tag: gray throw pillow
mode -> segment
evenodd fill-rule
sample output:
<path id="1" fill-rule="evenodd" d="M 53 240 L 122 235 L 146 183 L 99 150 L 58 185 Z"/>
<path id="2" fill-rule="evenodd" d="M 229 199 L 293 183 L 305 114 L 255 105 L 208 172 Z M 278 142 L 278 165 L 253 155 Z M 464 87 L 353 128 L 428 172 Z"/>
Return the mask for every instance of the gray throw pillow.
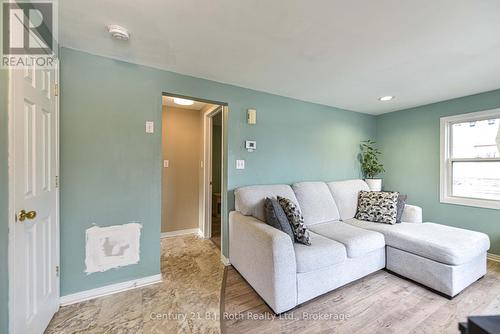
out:
<path id="1" fill-rule="evenodd" d="M 292 241 L 294 241 L 294 235 L 291 226 L 285 213 L 281 206 L 276 199 L 266 198 L 264 203 L 265 215 L 265 222 L 269 225 L 284 232 L 289 235 Z"/>
<path id="2" fill-rule="evenodd" d="M 366 191 L 360 191 L 358 201 L 358 210 L 356 214 L 356 219 L 373 222 L 391 224 L 396 224 L 397 220 L 397 201 L 399 194 L 398 192 Z"/>
<path id="3" fill-rule="evenodd" d="M 398 197 L 397 202 L 397 214 L 396 221 L 397 223 L 401 223 L 401 221 L 403 213 L 407 199 L 407 195 L 402 195 L 401 193 Z"/>
<path id="4" fill-rule="evenodd" d="M 304 219 L 301 213 L 299 208 L 289 199 L 278 196 L 277 199 L 279 203 L 283 209 L 289 221 L 295 236 L 295 241 L 307 245 L 311 245 L 309 232 L 306 228 L 304 224 Z"/>

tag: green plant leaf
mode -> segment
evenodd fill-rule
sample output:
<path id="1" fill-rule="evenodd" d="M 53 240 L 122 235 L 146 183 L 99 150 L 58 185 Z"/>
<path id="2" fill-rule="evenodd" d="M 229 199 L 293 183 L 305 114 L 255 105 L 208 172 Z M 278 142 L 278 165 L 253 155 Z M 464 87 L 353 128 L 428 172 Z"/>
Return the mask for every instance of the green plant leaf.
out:
<path id="1" fill-rule="evenodd" d="M 375 146 L 376 142 L 372 140 L 366 140 L 361 142 L 360 147 L 361 150 L 360 155 L 360 160 L 362 171 L 365 177 L 372 178 L 377 175 L 385 171 L 384 167 L 378 160 L 379 156 L 383 153 Z"/>

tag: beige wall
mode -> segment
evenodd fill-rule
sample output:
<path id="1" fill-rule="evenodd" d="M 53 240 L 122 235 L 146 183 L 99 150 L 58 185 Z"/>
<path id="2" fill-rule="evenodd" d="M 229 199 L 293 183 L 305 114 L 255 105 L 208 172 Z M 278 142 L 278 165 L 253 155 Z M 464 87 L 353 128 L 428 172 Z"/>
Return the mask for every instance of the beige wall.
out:
<path id="1" fill-rule="evenodd" d="M 169 160 L 169 168 L 163 168 L 162 195 L 162 232 L 167 232 L 187 229 L 198 228 L 200 199 L 199 201 L 200 187 L 199 180 L 202 156 L 200 142 L 202 142 L 202 125 L 200 111 L 163 106 L 163 115 L 162 133 L 163 141 L 163 160 Z"/>

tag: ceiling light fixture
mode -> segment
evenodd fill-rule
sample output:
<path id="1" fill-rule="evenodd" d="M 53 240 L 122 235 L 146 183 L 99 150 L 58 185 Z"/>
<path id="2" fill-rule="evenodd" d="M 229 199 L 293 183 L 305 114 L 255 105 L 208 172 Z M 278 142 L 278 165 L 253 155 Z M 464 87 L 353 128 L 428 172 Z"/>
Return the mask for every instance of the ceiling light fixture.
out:
<path id="1" fill-rule="evenodd" d="M 394 96 L 382 96 L 384 97 L 380 97 L 379 100 L 382 101 L 390 101 L 394 99 Z"/>
<path id="2" fill-rule="evenodd" d="M 130 36 L 130 35 L 129 31 L 125 28 L 121 26 L 117 25 L 108 25 L 107 27 L 108 31 L 112 36 L 112 37 L 116 39 L 125 41 L 129 40 Z"/>
<path id="3" fill-rule="evenodd" d="M 195 104 L 194 103 L 194 101 L 186 99 L 180 98 L 173 98 L 175 104 L 187 106 Z"/>

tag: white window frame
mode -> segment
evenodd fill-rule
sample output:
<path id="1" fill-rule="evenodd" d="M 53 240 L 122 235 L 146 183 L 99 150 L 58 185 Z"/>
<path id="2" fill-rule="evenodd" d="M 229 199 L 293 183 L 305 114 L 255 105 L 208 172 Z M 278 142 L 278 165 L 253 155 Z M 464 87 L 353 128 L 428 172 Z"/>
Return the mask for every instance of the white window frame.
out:
<path id="1" fill-rule="evenodd" d="M 500 158 L 451 158 L 452 148 L 452 125 L 456 123 L 479 121 L 495 118 L 500 118 L 500 108 L 496 109 L 470 113 L 440 118 L 440 202 L 443 203 L 453 204 L 492 209 L 500 209 L 500 200 L 490 200 L 486 199 L 452 196 L 452 166 L 453 162 L 486 161 L 500 161 Z"/>

